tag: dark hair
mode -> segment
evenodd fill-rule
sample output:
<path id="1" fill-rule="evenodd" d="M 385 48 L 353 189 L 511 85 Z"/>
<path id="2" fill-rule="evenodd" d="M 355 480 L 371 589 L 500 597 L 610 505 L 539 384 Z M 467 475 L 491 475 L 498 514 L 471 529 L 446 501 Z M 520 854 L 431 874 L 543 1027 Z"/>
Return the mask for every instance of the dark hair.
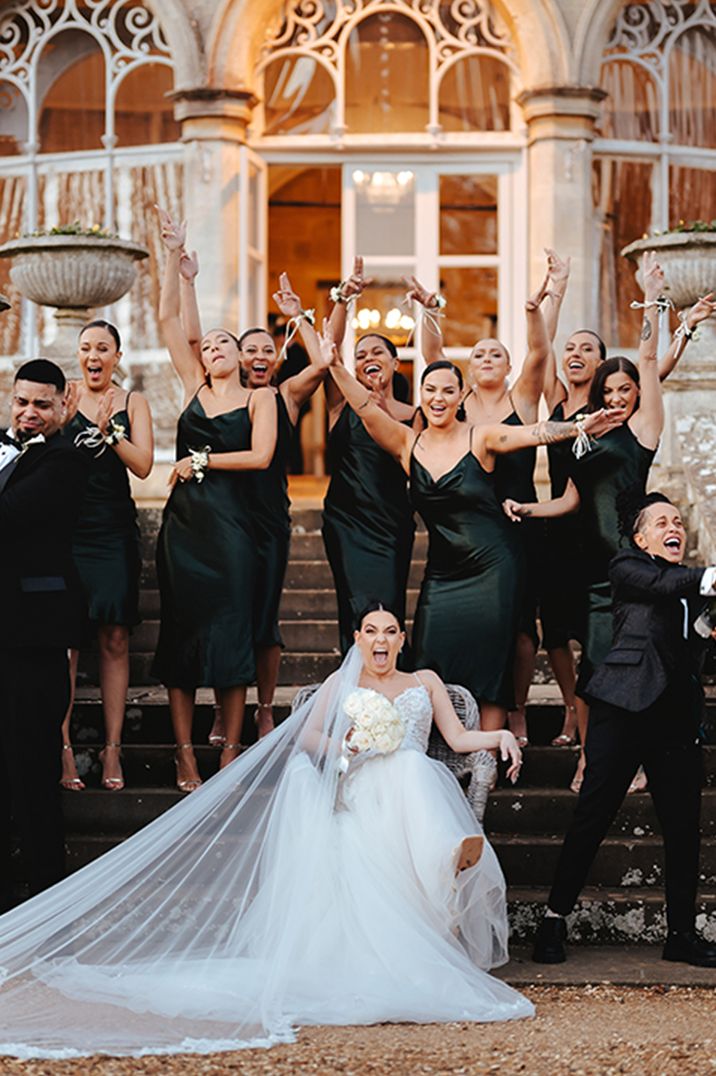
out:
<path id="1" fill-rule="evenodd" d="M 597 341 L 601 361 L 602 360 L 606 360 L 607 356 L 607 346 L 597 332 L 591 329 L 583 328 L 582 329 L 578 329 L 571 333 L 568 339 L 580 333 L 587 333 L 593 336 Z"/>
<path id="2" fill-rule="evenodd" d="M 452 371 L 456 377 L 461 391 L 464 386 L 464 382 L 462 373 L 459 367 L 449 360 L 442 359 L 433 361 L 426 366 L 421 376 L 420 384 L 422 385 L 429 374 L 440 369 L 446 369 Z"/>
<path id="3" fill-rule="evenodd" d="M 359 337 L 357 341 L 356 341 L 354 350 L 356 350 L 365 339 L 373 337 L 378 339 L 383 342 L 392 357 L 398 359 L 398 353 L 396 345 L 388 338 L 377 332 L 368 332 Z"/>
<path id="4" fill-rule="evenodd" d="M 639 389 L 640 383 L 639 373 L 635 364 L 628 358 L 624 356 L 615 356 L 604 360 L 597 370 L 592 381 L 589 394 L 587 408 L 590 412 L 600 410 L 604 405 L 604 389 L 607 378 L 613 374 L 619 372 L 626 373 Z"/>
<path id="5" fill-rule="evenodd" d="M 390 606 L 376 599 L 371 599 L 360 612 L 357 619 L 357 625 L 359 630 L 362 625 L 362 623 L 366 616 L 373 612 L 380 611 L 387 613 L 393 616 L 398 623 L 400 630 L 404 632 L 406 630 L 405 625 L 404 618 L 396 613 Z"/>
<path id="6" fill-rule="evenodd" d="M 643 523 L 644 512 L 653 504 L 665 503 L 673 506 L 673 502 L 663 493 L 656 491 L 645 493 L 642 487 L 633 485 L 623 490 L 617 495 L 616 502 L 620 534 L 624 537 L 631 539 L 638 533 Z"/>
<path id="7" fill-rule="evenodd" d="M 229 333 L 236 343 L 239 350 L 242 350 L 244 341 L 250 336 L 258 333 L 262 333 L 272 337 L 272 333 L 268 329 L 261 327 L 253 327 L 242 332 L 238 338 L 231 333 Z"/>
<path id="8" fill-rule="evenodd" d="M 121 338 L 118 330 L 115 325 L 103 319 L 94 319 L 81 327 L 78 338 L 80 339 L 86 330 L 96 327 L 105 329 L 113 338 L 116 345 L 117 351 L 121 351 Z"/>
<path id="9" fill-rule="evenodd" d="M 37 358 L 23 363 L 16 372 L 14 378 L 14 384 L 19 380 L 24 380 L 43 385 L 53 385 L 60 393 L 64 393 L 66 386 L 65 374 L 57 364 L 45 358 Z"/>

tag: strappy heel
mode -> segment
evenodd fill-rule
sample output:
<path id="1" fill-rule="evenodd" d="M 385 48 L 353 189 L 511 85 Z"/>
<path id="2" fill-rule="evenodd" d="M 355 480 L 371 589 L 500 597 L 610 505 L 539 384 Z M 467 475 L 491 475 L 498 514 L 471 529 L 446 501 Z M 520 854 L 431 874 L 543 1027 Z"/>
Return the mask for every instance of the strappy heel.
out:
<path id="1" fill-rule="evenodd" d="M 120 791 L 125 787 L 124 776 L 114 777 L 104 777 L 103 775 L 101 782 L 102 787 L 111 791 Z M 120 761 L 121 759 L 121 743 L 115 742 L 107 742 L 98 755 L 104 767 L 106 751 L 109 749 L 118 749 Z"/>
<path id="2" fill-rule="evenodd" d="M 64 790 L 73 791 L 80 791 L 85 789 L 85 784 L 78 775 L 74 777 L 61 777 L 60 784 Z M 72 752 L 73 748 L 71 744 L 64 744 L 62 747 L 63 752 L 66 751 Z M 72 755 L 73 761 L 74 763 L 74 755 Z"/>
<path id="3" fill-rule="evenodd" d="M 208 738 L 209 745 L 213 747 L 223 747 L 226 742 L 226 736 L 223 723 L 223 719 L 220 705 L 214 705 L 214 716 L 212 726 Z"/>
<path id="4" fill-rule="evenodd" d="M 222 756 L 225 751 L 232 751 L 236 752 L 235 756 L 228 762 L 224 765 L 230 765 L 245 749 L 241 743 L 225 743 L 222 749 Z M 225 767 L 221 765 L 221 760 L 220 763 L 220 769 Z"/>
<path id="5" fill-rule="evenodd" d="M 175 765 L 177 772 L 177 776 L 176 785 L 179 790 L 184 793 L 190 793 L 198 789 L 203 783 L 200 777 L 179 779 L 179 769 L 180 763 L 177 754 L 180 750 L 193 749 L 193 744 L 190 742 L 176 745 L 175 754 Z"/>
<path id="6" fill-rule="evenodd" d="M 262 738 L 274 730 L 275 726 L 273 719 L 273 703 L 268 703 L 258 702 L 254 714 L 254 722 L 256 726 L 259 738 Z M 261 711 L 269 711 L 271 717 L 262 719 L 259 715 Z M 270 727 L 266 728 L 262 730 L 262 725 L 268 720 L 270 720 Z"/>

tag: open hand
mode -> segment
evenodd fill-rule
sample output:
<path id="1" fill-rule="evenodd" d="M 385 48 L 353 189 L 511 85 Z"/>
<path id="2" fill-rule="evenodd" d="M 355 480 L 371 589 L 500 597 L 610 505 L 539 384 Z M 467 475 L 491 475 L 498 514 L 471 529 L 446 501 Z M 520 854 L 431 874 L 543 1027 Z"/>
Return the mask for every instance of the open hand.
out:
<path id="1" fill-rule="evenodd" d="M 105 437 L 109 432 L 109 425 L 114 409 L 114 389 L 110 388 L 102 397 L 99 403 L 96 416 L 96 426 Z"/>
<path id="2" fill-rule="evenodd" d="M 714 293 L 709 293 L 697 301 L 688 312 L 686 319 L 686 323 L 689 330 L 693 330 L 698 324 L 716 313 L 716 303 L 714 300 Z"/>
<path id="3" fill-rule="evenodd" d="M 500 756 L 503 761 L 509 761 L 510 764 L 507 770 L 507 776 L 511 783 L 515 784 L 519 776 L 522 764 L 522 753 L 513 734 L 507 730 L 503 730 L 500 734 Z"/>
<path id="4" fill-rule="evenodd" d="M 287 272 L 282 272 L 279 278 L 279 288 L 273 295 L 274 301 L 283 315 L 290 318 L 295 318 L 300 314 L 301 308 L 301 302 L 299 297 L 292 288 Z"/>
<path id="5" fill-rule="evenodd" d="M 181 222 L 180 224 L 176 223 L 168 212 L 157 205 L 155 205 L 160 225 L 162 242 L 167 249 L 171 251 L 182 250 L 185 244 L 186 236 L 186 221 Z"/>
<path id="6" fill-rule="evenodd" d="M 602 408 L 585 416 L 583 423 L 584 431 L 591 436 L 598 437 L 622 425 L 624 420 L 623 413 L 612 410 Z"/>
<path id="7" fill-rule="evenodd" d="M 67 381 L 63 403 L 63 414 L 62 427 L 68 425 L 76 415 L 78 409 L 81 385 L 81 382 L 74 380 Z"/>

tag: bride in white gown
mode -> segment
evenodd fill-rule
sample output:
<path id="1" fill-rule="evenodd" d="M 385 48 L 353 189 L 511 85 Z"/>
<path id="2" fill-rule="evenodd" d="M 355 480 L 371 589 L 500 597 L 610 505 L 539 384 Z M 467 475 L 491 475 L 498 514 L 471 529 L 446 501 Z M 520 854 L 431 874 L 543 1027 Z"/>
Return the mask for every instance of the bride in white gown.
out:
<path id="1" fill-rule="evenodd" d="M 455 751 L 497 748 L 516 774 L 521 756 L 510 733 L 466 731 L 455 714 L 443 685 L 434 673 L 403 674 L 395 666 L 404 637 L 395 616 L 379 607 L 366 613 L 346 662 L 296 714 L 181 803 L 114 850 L 51 889 L 0 918 L 0 1054 L 26 1058 L 220 1051 L 294 1041 L 296 1025 L 387 1022 L 500 1021 L 533 1015 L 532 1003 L 485 970 L 507 961 L 507 924 L 504 878 L 454 776 L 425 753 L 432 720 Z M 387 753 L 385 737 L 366 752 L 354 714 L 368 700 L 394 718 L 403 742 Z"/>

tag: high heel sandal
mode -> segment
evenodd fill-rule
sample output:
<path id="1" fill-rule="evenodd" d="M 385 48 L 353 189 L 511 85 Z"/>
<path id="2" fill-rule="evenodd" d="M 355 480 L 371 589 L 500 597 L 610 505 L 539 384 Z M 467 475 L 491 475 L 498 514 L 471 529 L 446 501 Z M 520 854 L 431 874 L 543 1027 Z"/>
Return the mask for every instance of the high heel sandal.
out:
<path id="1" fill-rule="evenodd" d="M 78 775 L 74 777 L 61 777 L 60 784 L 63 789 L 70 791 L 80 791 L 85 789 L 85 784 Z M 72 744 L 64 744 L 62 748 L 63 751 L 73 751 Z"/>
<path id="2" fill-rule="evenodd" d="M 125 785 L 123 776 L 115 777 L 104 777 L 103 775 L 101 782 L 102 787 L 111 791 L 119 791 L 123 789 Z M 98 755 L 104 767 L 105 760 L 105 756 L 107 749 L 114 748 L 118 749 L 119 753 L 119 757 L 121 760 L 121 743 L 115 742 L 107 742 Z"/>
<path id="3" fill-rule="evenodd" d="M 571 734 L 563 732 L 551 740 L 551 745 L 557 747 L 571 747 L 576 746 L 577 742 L 576 727 L 576 706 L 565 706 L 565 724 L 567 713 L 574 715 L 575 731 Z"/>
<path id="4" fill-rule="evenodd" d="M 244 751 L 244 745 L 237 743 L 225 743 L 222 749 L 222 753 L 228 750 L 235 751 L 236 755 L 225 765 L 229 765 Z M 225 767 L 221 767 L 221 763 L 220 762 L 220 769 Z"/>
<path id="5" fill-rule="evenodd" d="M 258 702 L 254 714 L 254 721 L 258 732 L 259 738 L 262 738 L 270 733 L 275 727 L 273 720 L 273 704 Z M 259 711 L 270 711 L 270 717 L 271 727 L 262 732 L 261 729 L 261 719 L 259 716 Z"/>
<path id="6" fill-rule="evenodd" d="M 178 789 L 184 793 L 190 793 L 198 789 L 203 783 L 200 777 L 194 778 L 180 779 L 178 775 L 179 773 L 179 760 L 177 756 L 177 752 L 187 749 L 193 749 L 193 744 L 190 742 L 176 745 L 175 754 L 175 765 L 177 772 L 177 777 L 176 784 Z"/>
<path id="7" fill-rule="evenodd" d="M 217 704 L 214 708 L 214 720 L 208 738 L 209 745 L 213 747 L 223 747 L 226 742 L 226 736 L 223 730 L 223 720 L 220 707 Z"/>

